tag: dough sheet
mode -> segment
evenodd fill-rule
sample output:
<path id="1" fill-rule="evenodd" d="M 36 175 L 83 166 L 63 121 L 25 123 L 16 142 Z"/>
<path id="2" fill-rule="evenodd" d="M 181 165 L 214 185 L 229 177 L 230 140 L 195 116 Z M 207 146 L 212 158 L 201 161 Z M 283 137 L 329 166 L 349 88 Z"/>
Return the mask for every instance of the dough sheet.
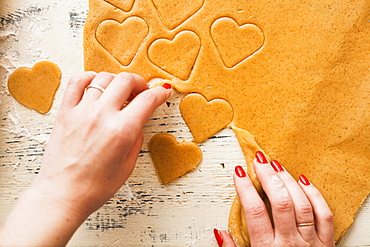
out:
<path id="1" fill-rule="evenodd" d="M 85 70 L 116 72 L 124 71 L 137 73 L 146 79 L 161 78 L 168 80 L 179 92 L 200 94 L 209 102 L 215 99 L 225 100 L 232 109 L 232 125 L 236 132 L 247 161 L 255 143 L 272 159 L 276 159 L 296 178 L 303 173 L 322 192 L 334 214 L 335 222 L 335 239 L 339 240 L 351 224 L 355 214 L 370 191 L 369 155 L 370 129 L 370 2 L 366 0 L 351 1 L 317 0 L 254 1 L 234 0 L 215 1 L 205 0 L 139 0 L 133 1 L 89 0 L 90 8 L 84 31 Z M 206 104 L 200 104 L 195 111 L 201 112 L 192 119 L 203 119 L 205 126 L 211 120 L 205 115 L 198 115 L 206 111 Z M 193 127 L 189 124 L 191 132 L 204 131 L 201 127 Z M 239 210 L 233 210 L 229 218 L 241 218 L 233 214 Z M 220 124 L 216 129 L 221 130 L 226 125 Z M 237 239 L 244 236 L 232 235 Z"/>

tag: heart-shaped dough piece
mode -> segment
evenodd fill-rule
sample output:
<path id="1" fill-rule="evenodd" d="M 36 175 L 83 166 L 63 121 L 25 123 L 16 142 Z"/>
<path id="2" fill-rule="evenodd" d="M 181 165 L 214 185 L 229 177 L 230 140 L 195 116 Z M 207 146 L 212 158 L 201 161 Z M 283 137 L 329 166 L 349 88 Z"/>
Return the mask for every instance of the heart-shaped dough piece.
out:
<path id="1" fill-rule="evenodd" d="M 164 24 L 167 28 L 171 30 L 175 28 L 188 19 L 199 10 L 203 6 L 204 0 L 195 0 L 191 1 L 187 0 L 152 0 Z"/>
<path id="2" fill-rule="evenodd" d="M 103 0 L 110 4 L 126 12 L 128 12 L 132 9 L 134 2 L 134 0 Z"/>
<path id="3" fill-rule="evenodd" d="M 156 169 L 157 174 L 162 183 L 166 184 L 183 175 L 187 173 L 197 166 L 200 162 L 202 158 L 202 153 L 200 149 L 196 143 L 183 141 L 179 143 L 176 139 L 172 134 L 164 133 L 154 135 L 149 143 L 149 150 Z"/>
<path id="4" fill-rule="evenodd" d="M 182 80 L 187 80 L 189 77 L 198 55 L 200 50 L 200 45 L 201 45 L 199 37 L 194 32 L 188 31 L 182 31 L 176 35 L 172 41 L 167 39 L 159 39 L 153 42 L 149 48 L 148 56 L 151 61 L 156 65 L 162 69 Z"/>
<path id="5" fill-rule="evenodd" d="M 145 38 L 148 34 L 149 28 L 146 22 L 142 18 L 136 17 L 130 17 L 121 23 L 114 20 L 106 20 L 99 24 L 96 31 L 96 37 L 99 43 L 115 58 L 123 65 L 125 66 L 129 65 L 132 61 L 140 46 Z M 132 35 L 133 32 L 136 35 Z"/>
<path id="6" fill-rule="evenodd" d="M 262 30 L 257 26 L 253 24 L 247 24 L 240 26 L 233 19 L 224 17 L 217 20 L 212 24 L 211 30 L 211 34 L 214 41 L 223 61 L 226 66 L 230 68 L 234 66 L 247 58 L 257 51 L 263 46 L 264 42 L 264 35 Z"/>
<path id="7" fill-rule="evenodd" d="M 33 68 L 21 67 L 15 70 L 8 79 L 8 89 L 12 96 L 21 104 L 38 112 L 43 114 L 48 112 L 52 105 L 55 94 L 60 84 L 61 72 L 57 65 L 48 61 L 42 61 L 35 64 Z"/>
<path id="8" fill-rule="evenodd" d="M 208 102 L 201 94 L 197 94 L 193 93 L 186 96 L 181 100 L 180 105 L 180 111 L 194 138 L 195 142 L 199 143 L 204 141 L 228 125 L 232 121 L 233 117 L 233 110 L 230 104 L 226 101 L 222 99 L 214 99 Z"/>

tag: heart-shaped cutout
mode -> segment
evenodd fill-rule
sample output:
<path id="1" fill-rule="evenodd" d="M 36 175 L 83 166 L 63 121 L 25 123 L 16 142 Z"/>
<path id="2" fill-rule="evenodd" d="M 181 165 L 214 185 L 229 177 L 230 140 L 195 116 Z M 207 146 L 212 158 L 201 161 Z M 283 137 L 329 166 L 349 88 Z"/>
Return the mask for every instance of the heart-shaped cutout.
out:
<path id="1" fill-rule="evenodd" d="M 136 17 L 130 17 L 125 20 L 121 24 L 117 21 L 113 20 L 106 20 L 99 24 L 96 30 L 96 37 L 99 43 L 116 59 L 124 66 L 128 66 L 132 61 L 140 46 L 149 32 L 149 28 L 146 22 L 142 18 Z"/>
<path id="2" fill-rule="evenodd" d="M 103 0 L 106 2 L 126 12 L 129 12 L 132 8 L 135 0 Z"/>
<path id="3" fill-rule="evenodd" d="M 172 134 L 164 133 L 160 133 L 153 136 L 149 143 L 149 150 L 156 169 L 157 174 L 162 183 L 166 184 L 183 175 L 187 173 L 197 166 L 200 162 L 202 158 L 202 153 L 200 149 L 196 143 L 183 141 L 179 143 L 176 139 Z"/>
<path id="4" fill-rule="evenodd" d="M 232 121 L 233 117 L 233 110 L 230 104 L 226 101 L 222 99 L 214 99 L 208 102 L 201 94 L 197 94 L 193 93 L 186 96 L 181 100 L 180 105 L 180 111 L 194 138 L 196 143 L 202 142 L 212 136 L 225 127 Z"/>
<path id="5" fill-rule="evenodd" d="M 21 104 L 38 112 L 43 114 L 49 111 L 52 105 L 55 94 L 60 84 L 61 72 L 57 65 L 48 61 L 42 61 L 35 64 L 31 69 L 26 67 L 21 67 L 15 70 L 8 79 L 8 89 L 12 96 Z"/>
<path id="6" fill-rule="evenodd" d="M 193 32 L 189 31 L 182 31 L 175 36 L 173 40 L 165 39 L 158 39 L 153 42 L 149 47 L 148 56 L 152 63 L 153 63 L 162 69 L 182 80 L 187 80 L 190 75 L 196 60 L 199 53 L 201 44 L 198 35 Z"/>
<path id="7" fill-rule="evenodd" d="M 154 5 L 156 8 L 164 24 L 167 28 L 171 30 L 175 28 L 188 19 L 198 11 L 200 10 L 204 3 L 204 0 L 195 0 L 191 1 L 187 0 L 152 0 Z"/>
<path id="8" fill-rule="evenodd" d="M 261 49 L 264 43 L 264 35 L 262 30 L 257 26 L 253 24 L 247 24 L 239 26 L 237 22 L 233 19 L 224 17 L 216 20 L 212 25 L 211 30 L 211 35 L 225 65 L 225 66 L 230 68 L 233 67 L 242 61 L 249 57 L 256 52 Z"/>

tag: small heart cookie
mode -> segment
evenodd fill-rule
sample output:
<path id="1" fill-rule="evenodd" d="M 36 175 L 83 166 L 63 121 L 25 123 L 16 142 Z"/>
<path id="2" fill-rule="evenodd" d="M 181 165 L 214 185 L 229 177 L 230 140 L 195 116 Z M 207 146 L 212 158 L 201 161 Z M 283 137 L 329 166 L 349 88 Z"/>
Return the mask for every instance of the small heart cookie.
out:
<path id="1" fill-rule="evenodd" d="M 157 174 L 162 183 L 166 184 L 183 175 L 187 173 L 197 166 L 200 162 L 202 158 L 202 153 L 198 145 L 192 142 L 188 142 L 184 141 L 179 143 L 176 139 L 172 134 L 164 133 L 159 133 L 152 137 L 149 143 L 149 150 L 156 169 Z"/>
<path id="2" fill-rule="evenodd" d="M 61 72 L 57 65 L 48 61 L 42 61 L 35 64 L 33 68 L 21 67 L 15 70 L 8 79 L 8 89 L 12 96 L 21 104 L 38 112 L 43 114 L 48 112 L 52 105 L 55 94 L 60 84 Z"/>
<path id="3" fill-rule="evenodd" d="M 180 105 L 180 111 L 194 138 L 195 142 L 199 143 L 204 141 L 228 125 L 232 121 L 233 117 L 233 110 L 230 104 L 226 101 L 222 99 L 215 99 L 208 102 L 201 94 L 197 94 L 193 93 L 186 96 L 181 100 Z"/>

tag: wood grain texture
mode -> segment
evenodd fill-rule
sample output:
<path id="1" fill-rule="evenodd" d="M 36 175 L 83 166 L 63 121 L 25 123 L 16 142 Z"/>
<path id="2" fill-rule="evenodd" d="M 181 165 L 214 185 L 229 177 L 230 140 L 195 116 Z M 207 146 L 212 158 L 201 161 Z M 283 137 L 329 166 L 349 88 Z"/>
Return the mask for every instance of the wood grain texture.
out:
<path id="1" fill-rule="evenodd" d="M 82 30 L 88 7 L 88 0 L 68 1 L 62 2 L 47 0 L 41 2 L 14 0 L 5 0 L 0 6 L 7 6 L 0 13 L 0 160 L 0 224 L 4 221 L 22 191 L 26 189 L 38 173 L 45 145 L 50 135 L 52 127 L 67 81 L 72 75 L 80 73 L 83 69 L 82 44 Z M 145 126 L 145 140 L 134 172 L 128 181 L 108 203 L 88 218 L 70 241 L 69 246 L 217 246 L 213 236 L 213 228 L 226 229 L 229 211 L 235 192 L 233 187 L 232 176 L 235 165 L 244 165 L 245 161 L 234 133 L 229 129 L 224 130 L 200 145 L 203 155 L 203 162 L 189 174 L 165 186 L 159 182 L 149 156 L 147 144 L 155 133 L 166 132 L 173 133 L 178 139 L 192 140 L 191 135 L 179 112 L 179 99 L 184 96 L 176 93 L 164 105 L 159 108 Z M 6 87 L 6 82 L 9 75 L 18 66 L 30 66 L 41 60 L 49 60 L 59 64 L 63 74 L 62 83 L 56 95 L 51 112 L 46 115 L 41 115 L 18 104 L 9 94 Z M 356 246 L 370 246 L 370 200 L 368 199 L 359 211 L 355 221 L 342 241 L 339 247 Z"/>

